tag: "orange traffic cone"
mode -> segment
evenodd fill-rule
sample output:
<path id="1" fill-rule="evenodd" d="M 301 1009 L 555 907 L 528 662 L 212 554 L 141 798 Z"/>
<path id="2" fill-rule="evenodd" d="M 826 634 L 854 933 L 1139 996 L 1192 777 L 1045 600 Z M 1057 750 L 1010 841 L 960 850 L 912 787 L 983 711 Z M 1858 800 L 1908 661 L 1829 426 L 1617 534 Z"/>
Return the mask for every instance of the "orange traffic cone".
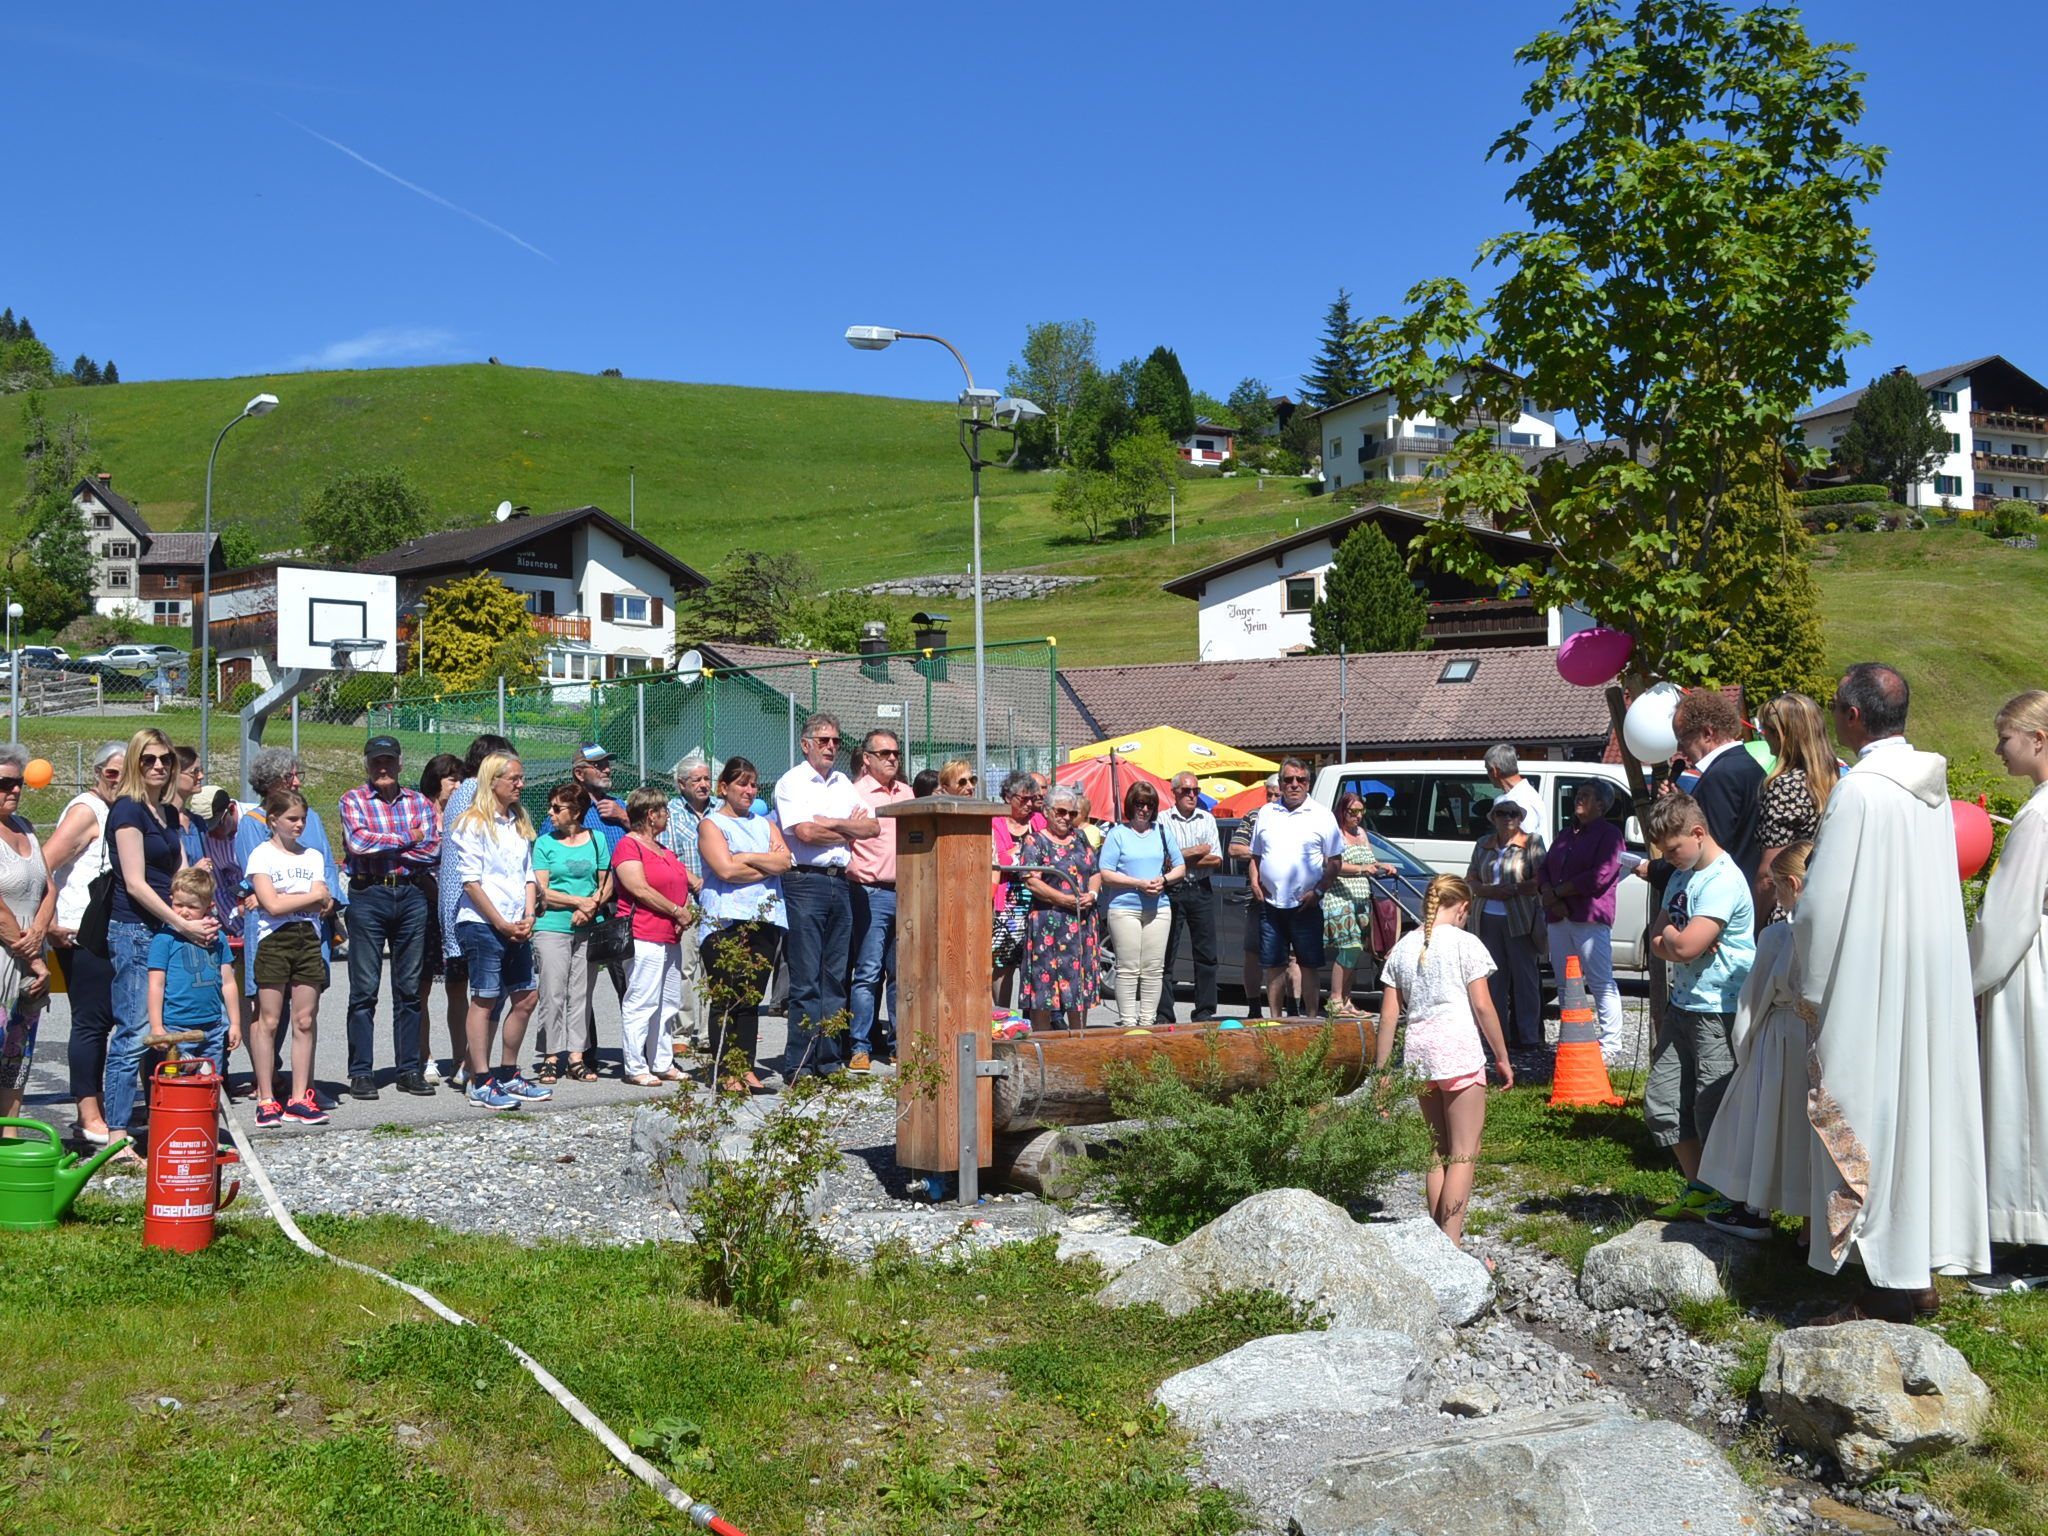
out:
<path id="1" fill-rule="evenodd" d="M 1588 999 L 1578 956 L 1568 956 L 1560 986 L 1560 1034 L 1554 1063 L 1551 1105 L 1620 1105 L 1625 1101 L 1613 1092 L 1605 1064 L 1598 1025 Z"/>

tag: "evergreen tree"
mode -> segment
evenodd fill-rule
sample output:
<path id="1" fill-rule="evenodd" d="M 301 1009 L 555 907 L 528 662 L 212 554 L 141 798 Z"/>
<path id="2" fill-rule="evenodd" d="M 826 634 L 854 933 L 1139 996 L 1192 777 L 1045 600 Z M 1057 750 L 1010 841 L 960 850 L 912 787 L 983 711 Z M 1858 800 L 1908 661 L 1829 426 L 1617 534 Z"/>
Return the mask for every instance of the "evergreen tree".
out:
<path id="1" fill-rule="evenodd" d="M 1134 422 L 1130 392 L 1138 364 L 1129 361 L 1114 371 L 1093 373 L 1084 378 L 1069 413 L 1063 444 L 1070 464 L 1088 471 L 1107 472 L 1110 467 L 1110 454 L 1116 443 L 1133 431 Z"/>
<path id="2" fill-rule="evenodd" d="M 1350 653 L 1424 650 L 1423 634 L 1427 619 L 1427 606 L 1410 577 L 1401 554 L 1376 523 L 1367 522 L 1355 527 L 1338 549 L 1336 561 L 1324 579 L 1324 594 L 1313 606 L 1310 617 L 1313 648 L 1320 654 L 1335 654 L 1341 647 Z"/>
<path id="3" fill-rule="evenodd" d="M 1260 433 L 1274 422 L 1275 415 L 1270 392 L 1264 382 L 1254 377 L 1246 377 L 1239 382 L 1229 395 L 1227 403 L 1240 428 L 1249 433 Z"/>
<path id="4" fill-rule="evenodd" d="M 1742 485 L 1723 502 L 1744 532 L 1728 543 L 1742 553 L 1732 558 L 1724 553 L 1717 575 L 1718 604 L 1710 606 L 1707 623 L 1723 626 L 1723 632 L 1713 647 L 1715 683 L 1739 685 L 1752 715 L 1766 700 L 1792 690 L 1820 699 L 1831 696 L 1837 678 L 1827 667 L 1817 588 L 1809 563 L 1810 542 L 1784 489 L 1775 454 L 1765 454 L 1740 479 Z"/>
<path id="5" fill-rule="evenodd" d="M 74 382 L 82 386 L 98 385 L 101 381 L 101 375 L 98 365 L 85 354 L 80 354 L 74 361 L 71 371 Z"/>
<path id="6" fill-rule="evenodd" d="M 1321 346 L 1310 373 L 1302 377 L 1306 403 L 1312 411 L 1327 408 L 1364 392 L 1367 379 L 1364 350 L 1354 335 L 1356 327 L 1348 291 L 1340 288 L 1337 298 L 1328 308 Z"/>
<path id="7" fill-rule="evenodd" d="M 1194 431 L 1195 413 L 1190 387 L 1176 354 L 1169 348 L 1160 345 L 1149 355 L 1138 371 L 1133 392 L 1133 409 L 1139 418 L 1151 418 L 1170 439 L 1182 439 Z"/>
<path id="8" fill-rule="evenodd" d="M 9 307 L 0 311 L 0 343 L 10 342 L 16 339 L 18 327 L 13 310 Z"/>
<path id="9" fill-rule="evenodd" d="M 707 588 L 687 603 L 678 605 L 675 626 L 678 645 L 686 646 L 719 639 L 762 645 L 777 645 L 816 582 L 815 573 L 802 556 L 793 551 L 767 552 L 745 548 L 735 550 L 724 559 Z"/>
<path id="10" fill-rule="evenodd" d="M 1889 486 L 1896 502 L 1907 504 L 1912 487 L 1927 478 L 1949 450 L 1949 436 L 1927 392 L 1902 368 L 1870 383 L 1856 406 L 1837 453 L 1870 481 Z"/>
<path id="11" fill-rule="evenodd" d="M 15 321 L 15 340 L 36 340 L 36 335 L 28 318 L 25 313 Z"/>
<path id="12" fill-rule="evenodd" d="M 523 597 L 486 571 L 430 588 L 424 620 L 425 667 L 450 692 L 479 688 L 502 676 L 512 683 L 535 680 L 544 656 L 544 643 L 533 625 Z"/>
<path id="13" fill-rule="evenodd" d="M 109 385 L 119 384 L 120 380 L 114 360 L 110 357 L 106 362 L 102 370 L 102 383 Z"/>

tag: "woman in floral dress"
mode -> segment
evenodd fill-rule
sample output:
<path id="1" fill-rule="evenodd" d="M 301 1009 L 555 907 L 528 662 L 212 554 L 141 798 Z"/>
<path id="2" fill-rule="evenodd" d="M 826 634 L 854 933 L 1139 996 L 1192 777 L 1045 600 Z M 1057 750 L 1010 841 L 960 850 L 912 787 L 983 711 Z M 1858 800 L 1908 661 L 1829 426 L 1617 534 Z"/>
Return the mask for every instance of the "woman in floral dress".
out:
<path id="1" fill-rule="evenodd" d="M 1070 786 L 1055 786 L 1049 794 L 1046 829 L 1030 831 L 1019 844 L 1020 863 L 1047 867 L 1025 876 L 1034 899 L 1026 918 L 1022 971 L 1022 1007 L 1030 1013 L 1035 1028 L 1049 1028 L 1056 1012 L 1066 1027 L 1082 1028 L 1099 988 L 1096 911 L 1100 882 L 1096 850 L 1079 830 L 1079 797 Z"/>

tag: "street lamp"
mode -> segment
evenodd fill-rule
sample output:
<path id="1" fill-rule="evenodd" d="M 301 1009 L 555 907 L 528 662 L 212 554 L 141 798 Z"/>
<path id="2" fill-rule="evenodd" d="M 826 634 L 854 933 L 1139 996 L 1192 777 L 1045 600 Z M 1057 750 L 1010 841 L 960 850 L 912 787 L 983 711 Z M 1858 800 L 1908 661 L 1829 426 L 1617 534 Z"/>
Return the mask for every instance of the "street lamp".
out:
<path id="1" fill-rule="evenodd" d="M 1042 417 L 1045 412 L 1029 401 L 976 386 L 969 366 L 958 348 L 941 336 L 877 326 L 849 326 L 844 334 L 847 342 L 858 350 L 879 351 L 902 339 L 926 340 L 945 347 L 961 366 L 967 385 L 958 400 L 968 413 L 960 419 L 959 442 L 970 463 L 972 482 L 972 576 L 974 615 L 976 760 L 978 780 L 986 793 L 990 782 L 986 736 L 986 683 L 981 532 L 981 469 L 1014 465 L 1021 447 L 1017 429 L 1026 421 Z M 981 446 L 982 433 L 993 430 L 1011 435 L 1010 451 L 1002 458 L 985 458 Z"/>
<path id="2" fill-rule="evenodd" d="M 18 729 L 20 696 L 19 659 L 13 641 L 13 624 L 24 615 L 23 605 L 12 600 L 10 587 L 6 592 L 5 614 L 6 644 L 10 679 L 9 744 L 19 743 Z"/>
<path id="3" fill-rule="evenodd" d="M 203 519 L 200 684 L 200 738 L 199 749 L 202 771 L 207 761 L 210 743 L 211 659 L 211 625 L 210 602 L 212 545 L 211 506 L 214 466 L 221 443 L 229 431 L 243 419 L 270 414 L 280 404 L 276 396 L 267 392 L 258 394 L 247 403 L 240 414 L 225 425 L 217 436 L 208 458 Z"/>
<path id="4" fill-rule="evenodd" d="M 417 660 L 418 676 L 424 678 L 424 645 L 425 619 L 428 609 L 427 599 L 423 596 L 401 609 L 403 613 L 414 620 L 413 643 Z"/>

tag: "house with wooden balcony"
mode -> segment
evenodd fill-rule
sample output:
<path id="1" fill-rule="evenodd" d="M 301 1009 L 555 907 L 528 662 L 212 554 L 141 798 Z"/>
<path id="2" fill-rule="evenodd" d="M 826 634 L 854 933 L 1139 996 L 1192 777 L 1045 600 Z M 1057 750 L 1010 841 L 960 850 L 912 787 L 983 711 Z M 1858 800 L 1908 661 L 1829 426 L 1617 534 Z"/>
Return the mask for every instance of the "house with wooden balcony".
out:
<path id="1" fill-rule="evenodd" d="M 707 580 L 686 563 L 594 505 L 536 516 L 515 512 L 503 520 L 424 536 L 360 563 L 361 571 L 398 578 L 400 671 L 419 666 L 420 600 L 437 585 L 481 572 L 491 574 L 523 598 L 535 629 L 545 638 L 545 677 L 564 683 L 590 682 L 669 668 L 675 656 L 673 604 L 702 590 Z M 244 679 L 267 687 L 273 672 L 274 611 L 267 629 L 261 622 L 262 597 L 275 592 L 275 562 L 215 577 L 213 649 L 219 658 L 223 697 Z"/>
<path id="2" fill-rule="evenodd" d="M 1426 414 L 1404 413 L 1390 391 L 1380 390 L 1356 396 L 1315 412 L 1321 442 L 1323 486 L 1332 491 L 1372 481 L 1413 481 L 1428 478 L 1437 459 L 1447 453 L 1462 431 L 1480 427 L 1491 432 L 1498 447 L 1526 458 L 1558 447 L 1555 418 L 1526 397 L 1512 418 L 1483 417 L 1456 427 L 1441 423 Z M 1460 380 L 1453 379 L 1453 390 L 1463 387 Z"/>
<path id="3" fill-rule="evenodd" d="M 1318 526 L 1302 530 L 1165 583 L 1164 590 L 1199 603 L 1197 659 L 1204 662 L 1258 659 L 1303 654 L 1311 645 L 1310 615 L 1344 538 L 1363 524 L 1374 523 L 1404 555 L 1417 537 L 1435 521 L 1435 514 L 1385 505 L 1368 505 Z M 1412 577 L 1429 607 L 1424 639 L 1430 647 L 1554 646 L 1592 621 L 1575 610 L 1542 609 L 1525 594 L 1500 594 L 1423 566 Z M 1503 565 L 1547 557 L 1553 551 L 1520 535 L 1475 526 L 1473 536 Z"/>
<path id="4" fill-rule="evenodd" d="M 1908 503 L 1924 509 L 1988 509 L 2002 499 L 2048 502 L 2048 388 L 2000 356 L 1993 355 L 1910 375 L 1924 391 L 1948 435 L 1948 449 L 1929 477 L 1909 490 Z M 1838 450 L 1865 390 L 1858 389 L 1818 405 L 1797 417 L 1810 446 Z"/>

